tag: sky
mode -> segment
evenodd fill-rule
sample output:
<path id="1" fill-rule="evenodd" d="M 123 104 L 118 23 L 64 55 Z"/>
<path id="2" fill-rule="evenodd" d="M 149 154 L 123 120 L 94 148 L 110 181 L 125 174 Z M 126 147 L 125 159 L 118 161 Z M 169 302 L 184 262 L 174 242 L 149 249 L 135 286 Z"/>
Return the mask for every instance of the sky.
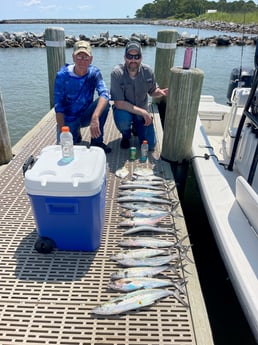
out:
<path id="1" fill-rule="evenodd" d="M 97 18 L 125 18 L 127 17 L 134 18 L 137 10 L 142 8 L 144 4 L 152 2 L 147 0 L 130 0 L 126 1 L 120 0 L 5 0 L 1 0 L 0 20 L 9 19 L 27 19 L 52 18 L 69 19 L 84 18 L 88 19 Z"/>

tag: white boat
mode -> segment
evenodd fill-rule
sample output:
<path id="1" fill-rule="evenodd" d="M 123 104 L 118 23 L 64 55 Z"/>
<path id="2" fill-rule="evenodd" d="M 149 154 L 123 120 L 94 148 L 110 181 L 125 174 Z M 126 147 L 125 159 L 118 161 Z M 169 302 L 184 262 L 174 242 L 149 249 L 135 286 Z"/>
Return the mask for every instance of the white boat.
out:
<path id="1" fill-rule="evenodd" d="M 217 104 L 212 96 L 201 96 L 195 131 L 192 146 L 192 163 L 206 213 L 218 247 L 226 268 L 247 320 L 258 343 L 258 193 L 258 173 L 257 169 L 258 151 L 258 94 L 257 90 L 258 80 L 258 49 L 256 49 L 255 66 L 252 87 L 238 87 L 233 90 L 231 100 L 232 106 Z"/>

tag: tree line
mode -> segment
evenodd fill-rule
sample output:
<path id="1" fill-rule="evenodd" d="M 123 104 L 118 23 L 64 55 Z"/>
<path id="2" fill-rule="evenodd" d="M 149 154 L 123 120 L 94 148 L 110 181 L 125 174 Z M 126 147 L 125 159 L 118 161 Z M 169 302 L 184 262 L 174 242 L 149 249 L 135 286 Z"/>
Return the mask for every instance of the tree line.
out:
<path id="1" fill-rule="evenodd" d="M 249 12 L 258 11 L 258 7 L 254 1 L 248 1 L 246 2 L 242 0 L 237 1 L 227 2 L 227 0 L 212 1 L 202 0 L 155 0 L 151 3 L 146 3 L 142 8 L 137 10 L 135 16 L 137 18 L 160 19 L 170 18 L 171 17 L 177 19 L 185 19 L 197 17 L 205 13 L 210 10 L 215 10 L 219 12 L 232 13 L 242 13 Z"/>

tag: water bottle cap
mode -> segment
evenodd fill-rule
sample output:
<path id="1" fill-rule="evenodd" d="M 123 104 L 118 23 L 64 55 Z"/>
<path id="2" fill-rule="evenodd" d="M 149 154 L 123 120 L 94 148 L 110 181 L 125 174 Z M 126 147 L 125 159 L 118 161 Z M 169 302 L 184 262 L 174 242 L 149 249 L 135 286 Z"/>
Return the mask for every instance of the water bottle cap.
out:
<path id="1" fill-rule="evenodd" d="M 69 132 L 70 130 L 68 126 L 63 126 L 62 128 L 62 132 Z"/>
<path id="2" fill-rule="evenodd" d="M 147 140 L 143 140 L 143 144 L 148 144 L 148 141 Z"/>

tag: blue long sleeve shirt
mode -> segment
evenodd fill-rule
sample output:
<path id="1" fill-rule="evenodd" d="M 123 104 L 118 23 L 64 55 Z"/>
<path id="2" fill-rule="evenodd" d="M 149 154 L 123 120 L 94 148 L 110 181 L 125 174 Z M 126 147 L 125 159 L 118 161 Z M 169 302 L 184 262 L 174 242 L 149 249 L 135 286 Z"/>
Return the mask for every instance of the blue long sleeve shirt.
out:
<path id="1" fill-rule="evenodd" d="M 100 71 L 95 65 L 89 65 L 87 74 L 84 76 L 78 76 L 73 72 L 74 68 L 74 64 L 65 64 L 57 73 L 54 86 L 54 104 L 55 112 L 63 113 L 67 121 L 72 121 L 81 116 L 93 101 L 95 91 L 97 92 L 99 97 L 103 97 L 109 102 L 109 94 Z"/>

